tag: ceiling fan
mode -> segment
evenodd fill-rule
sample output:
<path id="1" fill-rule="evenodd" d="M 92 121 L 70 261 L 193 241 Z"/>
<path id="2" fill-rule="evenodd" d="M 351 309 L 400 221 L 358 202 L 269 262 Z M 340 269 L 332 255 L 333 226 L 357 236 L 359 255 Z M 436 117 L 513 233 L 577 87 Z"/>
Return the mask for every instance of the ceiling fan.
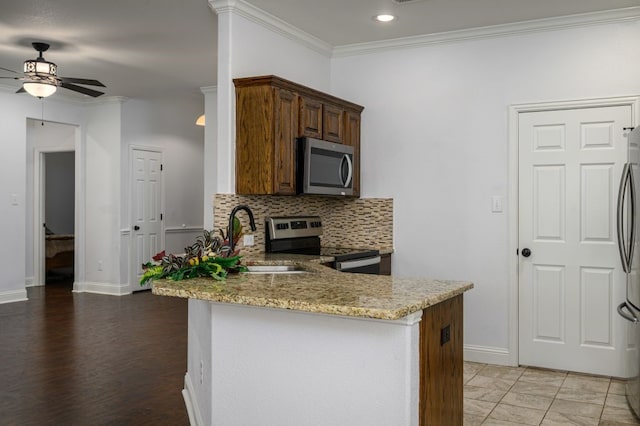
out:
<path id="1" fill-rule="evenodd" d="M 4 77 L 0 76 L 0 78 L 9 78 L 23 81 L 23 85 L 16 93 L 26 92 L 36 97 L 41 98 L 49 96 L 56 92 L 58 86 L 93 97 L 97 97 L 105 93 L 96 90 L 80 86 L 77 84 L 105 87 L 101 82 L 96 80 L 64 77 L 57 77 L 57 64 L 44 60 L 43 53 L 49 49 L 50 45 L 42 42 L 33 42 L 32 45 L 39 55 L 36 59 L 28 60 L 24 61 L 24 75 L 21 77 Z M 6 68 L 0 67 L 1 70 L 21 74 L 17 72 Z"/>

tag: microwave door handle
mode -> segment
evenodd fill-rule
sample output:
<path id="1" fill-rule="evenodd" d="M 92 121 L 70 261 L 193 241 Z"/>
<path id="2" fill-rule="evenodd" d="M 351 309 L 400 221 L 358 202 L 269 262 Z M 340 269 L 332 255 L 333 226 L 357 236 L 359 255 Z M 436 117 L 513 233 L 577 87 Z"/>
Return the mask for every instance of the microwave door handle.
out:
<path id="1" fill-rule="evenodd" d="M 345 188 L 349 186 L 351 182 L 353 175 L 353 164 L 351 159 L 349 155 L 348 154 L 344 154 L 342 160 L 340 164 L 340 178 L 341 182 Z M 342 165 L 343 165 L 345 161 L 346 161 L 348 168 L 347 177 L 343 181 L 342 176 L 343 176 L 342 171 Z"/>

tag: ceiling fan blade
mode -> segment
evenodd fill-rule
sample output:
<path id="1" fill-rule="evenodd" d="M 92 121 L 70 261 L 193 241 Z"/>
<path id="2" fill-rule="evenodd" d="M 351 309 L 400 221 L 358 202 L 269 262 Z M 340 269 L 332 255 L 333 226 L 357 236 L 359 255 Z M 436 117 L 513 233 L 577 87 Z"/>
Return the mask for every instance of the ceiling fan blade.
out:
<path id="1" fill-rule="evenodd" d="M 19 74 L 19 73 L 13 70 L 1 67 L 0 66 L 0 70 L 2 70 L 10 72 L 17 74 Z"/>
<path id="2" fill-rule="evenodd" d="M 93 97 L 97 97 L 102 95 L 105 93 L 103 92 L 102 92 L 87 88 L 64 82 L 61 83 L 61 87 L 74 91 L 88 95 Z"/>
<path id="3" fill-rule="evenodd" d="M 65 83 L 72 83 L 95 86 L 106 87 L 104 84 L 99 81 L 90 79 L 71 78 L 67 77 L 59 77 L 60 80 Z"/>
<path id="4" fill-rule="evenodd" d="M 20 87 L 20 89 L 19 89 L 14 93 L 24 93 L 27 91 L 23 88 L 25 87 Z"/>

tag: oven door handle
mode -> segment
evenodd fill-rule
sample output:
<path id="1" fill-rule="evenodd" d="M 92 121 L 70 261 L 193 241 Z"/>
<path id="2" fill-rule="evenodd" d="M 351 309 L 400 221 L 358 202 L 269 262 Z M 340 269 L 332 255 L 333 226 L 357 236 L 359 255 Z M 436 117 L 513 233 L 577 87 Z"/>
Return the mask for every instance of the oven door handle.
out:
<path id="1" fill-rule="evenodd" d="M 336 262 L 336 269 L 340 271 L 357 268 L 367 266 L 378 264 L 382 261 L 379 255 L 375 257 L 367 258 L 363 259 L 346 261 L 340 262 Z"/>

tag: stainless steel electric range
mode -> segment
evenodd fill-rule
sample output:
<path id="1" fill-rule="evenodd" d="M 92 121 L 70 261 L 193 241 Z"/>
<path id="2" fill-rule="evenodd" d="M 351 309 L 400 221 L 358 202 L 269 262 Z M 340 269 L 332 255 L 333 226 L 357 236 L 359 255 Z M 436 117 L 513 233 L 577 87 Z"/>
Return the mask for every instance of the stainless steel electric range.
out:
<path id="1" fill-rule="evenodd" d="M 307 254 L 334 257 L 333 268 L 344 272 L 379 274 L 380 270 L 380 256 L 378 250 L 362 248 L 336 247 L 321 247 L 321 241 L 320 237 L 323 233 L 323 228 L 321 218 L 317 216 L 288 216 L 286 217 L 271 217 L 266 219 L 266 224 L 265 252 L 272 253 Z"/>

